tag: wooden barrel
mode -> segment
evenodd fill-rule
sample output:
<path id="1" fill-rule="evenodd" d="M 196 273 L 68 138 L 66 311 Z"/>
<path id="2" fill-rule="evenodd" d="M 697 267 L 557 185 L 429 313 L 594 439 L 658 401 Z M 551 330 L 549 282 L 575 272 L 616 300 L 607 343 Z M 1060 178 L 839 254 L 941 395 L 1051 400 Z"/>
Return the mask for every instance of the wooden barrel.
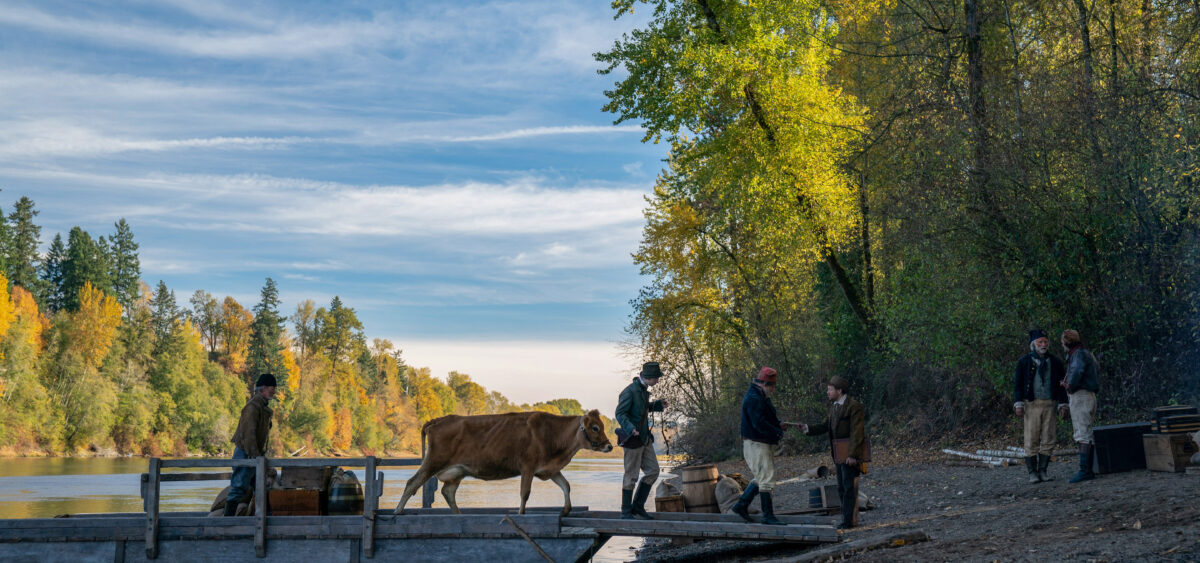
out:
<path id="1" fill-rule="evenodd" d="M 705 464 L 696 466 L 681 468 L 682 490 L 687 512 L 706 513 L 719 513 L 719 508 L 715 494 L 715 488 L 719 475 L 716 466 L 712 464 Z"/>
<path id="2" fill-rule="evenodd" d="M 331 484 L 328 501 L 328 515 L 363 515 L 364 500 L 362 486 L 356 481 L 347 480 Z"/>

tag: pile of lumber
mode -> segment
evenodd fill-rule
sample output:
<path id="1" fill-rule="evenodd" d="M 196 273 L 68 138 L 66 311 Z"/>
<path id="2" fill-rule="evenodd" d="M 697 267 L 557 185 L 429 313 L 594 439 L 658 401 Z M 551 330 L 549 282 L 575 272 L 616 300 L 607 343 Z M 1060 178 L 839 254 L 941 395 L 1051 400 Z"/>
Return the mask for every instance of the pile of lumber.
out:
<path id="1" fill-rule="evenodd" d="M 944 464 L 952 466 L 985 467 L 991 468 L 996 467 L 1023 466 L 1026 455 L 1024 448 L 1009 446 L 1002 450 L 995 450 L 979 449 L 972 453 L 950 449 L 943 449 L 942 452 L 950 456 L 943 460 Z M 1065 451 L 1055 451 L 1053 457 L 1060 457 L 1078 454 L 1077 452 Z"/>

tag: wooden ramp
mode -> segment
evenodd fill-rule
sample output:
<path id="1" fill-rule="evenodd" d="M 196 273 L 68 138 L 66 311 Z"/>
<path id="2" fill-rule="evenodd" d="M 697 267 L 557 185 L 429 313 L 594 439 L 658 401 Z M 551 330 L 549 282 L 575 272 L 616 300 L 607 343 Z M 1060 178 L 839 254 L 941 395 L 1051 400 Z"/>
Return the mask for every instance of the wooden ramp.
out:
<path id="1" fill-rule="evenodd" d="M 747 523 L 736 515 L 687 513 L 653 513 L 655 520 L 622 520 L 619 512 L 591 511 L 571 514 L 561 519 L 562 526 L 583 530 L 590 530 L 604 536 L 630 536 L 782 542 L 813 544 L 839 542 L 840 537 L 830 518 L 817 516 L 780 516 L 787 526 L 772 526 L 756 523 Z"/>

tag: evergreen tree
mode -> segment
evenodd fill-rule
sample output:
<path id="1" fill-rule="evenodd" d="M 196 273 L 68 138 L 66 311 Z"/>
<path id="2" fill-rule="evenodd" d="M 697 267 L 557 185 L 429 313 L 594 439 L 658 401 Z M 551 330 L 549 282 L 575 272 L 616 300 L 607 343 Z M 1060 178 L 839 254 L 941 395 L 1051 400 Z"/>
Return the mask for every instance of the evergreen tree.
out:
<path id="1" fill-rule="evenodd" d="M 9 259 L 11 243 L 11 230 L 3 213 L 2 208 L 0 208 L 0 272 L 9 273 Z"/>
<path id="2" fill-rule="evenodd" d="M 62 240 L 61 234 L 56 234 L 50 246 L 45 259 L 42 264 L 40 292 L 35 294 L 39 301 L 52 313 L 62 309 L 65 305 L 65 295 L 63 291 L 63 269 L 67 256 L 66 248 Z"/>
<path id="3" fill-rule="evenodd" d="M 87 283 L 109 295 L 113 294 L 111 281 L 109 277 L 109 257 L 105 251 L 108 244 L 101 246 L 85 231 L 78 226 L 72 228 L 68 237 L 67 256 L 62 266 L 62 278 L 61 291 L 64 297 L 64 308 L 72 311 L 78 308 L 78 291 Z"/>
<path id="4" fill-rule="evenodd" d="M 139 290 L 140 264 L 137 252 L 139 245 L 134 241 L 133 232 L 123 217 L 115 224 L 116 232 L 110 237 L 111 269 L 109 274 L 115 295 L 118 300 L 126 310 L 130 310 L 139 297 Z"/>
<path id="5" fill-rule="evenodd" d="M 251 336 L 247 361 L 247 373 L 253 378 L 262 373 L 271 373 L 281 380 L 287 377 L 282 354 L 281 336 L 283 332 L 285 319 L 279 312 L 280 300 L 275 282 L 269 276 L 261 292 L 261 301 L 252 309 L 255 317 L 251 327 Z M 285 383 L 280 381 L 281 387 Z"/>
<path id="6" fill-rule="evenodd" d="M 180 318 L 180 314 L 174 292 L 168 289 L 164 281 L 160 280 L 151 299 L 150 304 L 152 316 L 152 323 L 156 345 L 156 349 L 161 349 L 175 334 L 175 328 Z"/>
<path id="7" fill-rule="evenodd" d="M 14 211 L 9 215 L 6 230 L 7 246 L 6 272 L 12 283 L 29 289 L 37 294 L 40 284 L 38 273 L 38 250 L 41 227 L 34 223 L 34 219 L 39 212 L 34 207 L 34 203 L 29 197 L 22 197 L 17 201 Z"/>

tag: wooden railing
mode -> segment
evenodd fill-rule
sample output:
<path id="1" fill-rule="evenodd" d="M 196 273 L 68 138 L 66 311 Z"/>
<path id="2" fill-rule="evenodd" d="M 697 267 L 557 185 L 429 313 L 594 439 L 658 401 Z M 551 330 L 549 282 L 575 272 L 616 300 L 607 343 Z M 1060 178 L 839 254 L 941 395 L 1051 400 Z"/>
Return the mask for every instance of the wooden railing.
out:
<path id="1" fill-rule="evenodd" d="M 255 523 L 254 536 L 256 555 L 265 558 L 266 550 L 267 497 L 266 476 L 268 468 L 346 466 L 365 468 L 362 543 L 364 555 L 373 558 L 375 515 L 383 488 L 383 474 L 376 469 L 380 467 L 420 466 L 422 458 L 273 458 L 259 457 L 252 459 L 181 459 L 169 460 L 150 458 L 148 473 L 142 475 L 142 493 L 144 509 L 146 513 L 146 554 L 149 559 L 157 559 L 161 484 L 165 482 L 208 480 L 229 480 L 232 472 L 212 473 L 162 473 L 165 468 L 251 467 L 255 469 L 254 513 Z M 422 506 L 427 509 L 432 505 L 437 486 L 437 479 L 430 479 L 423 488 Z"/>

